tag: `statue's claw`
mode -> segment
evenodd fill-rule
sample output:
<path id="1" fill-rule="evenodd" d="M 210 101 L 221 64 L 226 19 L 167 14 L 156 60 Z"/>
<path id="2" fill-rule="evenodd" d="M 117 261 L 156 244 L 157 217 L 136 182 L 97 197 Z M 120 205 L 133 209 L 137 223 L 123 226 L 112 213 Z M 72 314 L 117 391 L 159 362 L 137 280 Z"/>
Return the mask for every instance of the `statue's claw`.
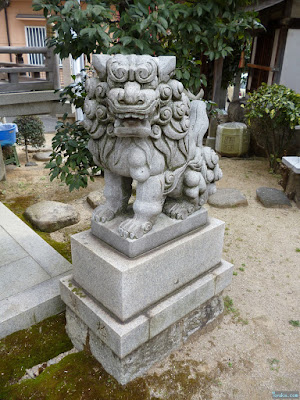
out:
<path id="1" fill-rule="evenodd" d="M 104 223 L 111 220 L 115 217 L 115 212 L 107 206 L 103 205 L 100 205 L 95 209 L 93 213 L 92 218 L 95 222 L 100 222 Z"/>
<path id="2" fill-rule="evenodd" d="M 120 236 L 124 238 L 137 239 L 141 238 L 143 235 L 151 230 L 153 225 L 150 221 L 144 221 L 134 217 L 135 218 L 128 219 L 121 223 L 119 227 L 119 232 Z"/>
<path id="3" fill-rule="evenodd" d="M 200 207 L 196 207 L 194 204 L 187 202 L 189 201 L 182 201 L 178 202 L 175 200 L 167 200 L 165 204 L 163 210 L 163 212 L 171 218 L 176 219 L 184 220 L 185 219 L 191 214 L 195 212 Z"/>

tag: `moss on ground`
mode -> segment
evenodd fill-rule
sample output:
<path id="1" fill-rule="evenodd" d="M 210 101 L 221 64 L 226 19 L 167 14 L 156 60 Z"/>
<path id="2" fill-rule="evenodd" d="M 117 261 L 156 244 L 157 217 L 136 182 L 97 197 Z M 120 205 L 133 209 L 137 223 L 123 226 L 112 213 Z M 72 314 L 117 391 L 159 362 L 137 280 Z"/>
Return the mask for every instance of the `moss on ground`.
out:
<path id="1" fill-rule="evenodd" d="M 63 313 L 49 318 L 29 328 L 12 334 L 1 340 L 0 341 L 0 398 L 7 400 L 11 398 L 7 394 L 9 386 L 21 378 L 26 373 L 26 369 L 30 368 L 40 363 L 45 362 L 63 352 L 70 350 L 73 346 L 65 331 L 65 317 Z"/>
<path id="2" fill-rule="evenodd" d="M 8 395 L 10 400 L 23 400 L 27 399 L 46 400 L 127 400 L 153 400 L 157 399 L 180 400 L 189 400 L 197 393 L 207 400 L 211 399 L 210 388 L 212 384 L 218 384 L 217 380 L 196 371 L 195 361 L 184 362 L 172 360 L 168 370 L 159 375 L 155 374 L 142 378 L 138 378 L 126 385 L 122 386 L 111 376 L 100 365 L 89 353 L 84 351 L 66 356 L 60 363 L 47 368 L 36 379 L 24 381 L 11 387 Z"/>
<path id="3" fill-rule="evenodd" d="M 7 207 L 25 223 L 39 235 L 44 240 L 51 246 L 59 253 L 70 262 L 72 262 L 71 253 L 71 246 L 70 239 L 66 242 L 58 242 L 52 239 L 50 233 L 43 232 L 36 229 L 34 227 L 31 223 L 24 218 L 23 214 L 28 207 L 36 203 L 39 200 L 33 195 L 26 196 L 21 196 L 9 201 L 3 204 Z"/>
<path id="4" fill-rule="evenodd" d="M 17 383 L 24 374 L 26 369 L 46 361 L 61 353 L 71 349 L 72 345 L 65 332 L 65 320 L 63 315 L 58 315 L 50 318 L 28 329 L 15 333 L 0 341 L 0 399 L 7 400 L 109 400 L 153 400 L 157 399 L 180 400 L 191 400 L 195 394 L 199 394 L 207 400 L 211 400 L 211 386 L 219 384 L 220 366 L 209 374 L 199 371 L 199 362 L 192 360 L 178 361 L 171 355 L 167 361 L 167 369 L 163 364 L 157 368 L 163 368 L 161 373 L 138 378 L 126 385 L 122 386 L 110 375 L 103 368 L 92 356 L 89 352 L 85 351 L 68 355 L 57 364 L 47 367 L 37 378 L 27 380 Z"/>

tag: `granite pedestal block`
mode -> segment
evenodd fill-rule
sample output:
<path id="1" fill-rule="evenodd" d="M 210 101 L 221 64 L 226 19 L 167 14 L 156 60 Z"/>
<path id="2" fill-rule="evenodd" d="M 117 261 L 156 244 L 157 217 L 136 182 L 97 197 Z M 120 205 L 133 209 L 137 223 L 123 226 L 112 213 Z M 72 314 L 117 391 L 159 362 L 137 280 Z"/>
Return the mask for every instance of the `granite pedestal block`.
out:
<path id="1" fill-rule="evenodd" d="M 183 220 L 172 219 L 163 213 L 159 215 L 152 229 L 148 233 L 137 240 L 128 238 L 121 237 L 118 230 L 120 225 L 125 219 L 133 217 L 133 211 L 132 209 L 125 214 L 117 217 L 112 220 L 105 223 L 96 222 L 95 220 L 92 220 L 91 225 L 91 230 L 92 234 L 99 238 L 130 258 L 138 256 L 146 252 L 156 248 L 168 242 L 207 224 L 208 220 L 208 214 L 206 208 L 202 208 L 187 218 Z"/>
<path id="2" fill-rule="evenodd" d="M 134 258 L 129 258 L 112 248 L 88 231 L 72 236 L 73 274 L 61 280 L 61 296 L 67 307 L 67 331 L 76 348 L 82 349 L 88 345 L 94 357 L 123 385 L 146 372 L 152 364 L 160 360 L 187 340 L 191 334 L 201 329 L 223 312 L 222 292 L 231 282 L 233 269 L 233 265 L 221 259 L 224 230 L 224 223 L 216 219 L 210 219 L 208 225 L 184 235 L 178 240 L 173 240 L 156 249 Z"/>
<path id="3" fill-rule="evenodd" d="M 218 264 L 221 260 L 225 222 L 212 218 L 205 227 L 195 230 L 183 236 L 178 240 L 173 240 L 164 245 L 135 258 L 128 258 L 94 236 L 88 231 L 77 234 L 72 237 L 72 250 L 73 274 L 75 282 L 91 295 L 120 320 L 124 321 L 177 290 Z M 173 225 L 169 225 L 170 231 Z"/>
<path id="4" fill-rule="evenodd" d="M 67 306 L 66 310 L 67 332 L 76 348 L 80 350 L 88 348 L 92 354 L 102 365 L 107 372 L 114 376 L 119 383 L 124 385 L 147 372 L 151 365 L 162 360 L 173 351 L 183 345 L 192 334 L 200 330 L 215 320 L 223 312 L 224 306 L 221 294 L 214 297 L 154 337 L 145 342 L 129 354 L 121 358 L 114 353 L 110 346 L 106 344 L 102 338 L 89 328 L 87 324 L 75 313 Z"/>

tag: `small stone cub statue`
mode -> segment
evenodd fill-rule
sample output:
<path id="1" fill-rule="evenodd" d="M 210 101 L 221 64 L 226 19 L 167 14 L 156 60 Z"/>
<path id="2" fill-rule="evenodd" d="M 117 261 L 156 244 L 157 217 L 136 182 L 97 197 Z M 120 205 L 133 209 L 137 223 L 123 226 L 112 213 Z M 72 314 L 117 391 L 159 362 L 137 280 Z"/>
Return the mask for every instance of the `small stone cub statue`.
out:
<path id="1" fill-rule="evenodd" d="M 182 83 L 172 78 L 176 65 L 176 58 L 172 56 L 153 57 L 146 55 L 93 55 L 93 67 L 98 75 L 86 79 L 86 97 L 84 107 L 85 118 L 84 125 L 91 137 L 88 147 L 93 156 L 94 162 L 104 169 L 106 202 L 95 209 L 92 217 L 95 221 L 104 223 L 125 212 L 127 208 L 132 189 L 132 180 L 137 180 L 136 199 L 133 205 L 134 216 L 123 221 L 119 227 L 119 234 L 125 238 L 138 239 L 151 230 L 158 215 L 163 212 L 172 218 L 184 219 L 199 209 L 206 202 L 209 195 L 215 192 L 215 182 L 223 176 L 218 164 L 218 156 L 211 148 L 202 146 L 203 137 L 208 127 L 208 122 L 205 103 L 201 100 L 190 101 L 185 92 Z"/>

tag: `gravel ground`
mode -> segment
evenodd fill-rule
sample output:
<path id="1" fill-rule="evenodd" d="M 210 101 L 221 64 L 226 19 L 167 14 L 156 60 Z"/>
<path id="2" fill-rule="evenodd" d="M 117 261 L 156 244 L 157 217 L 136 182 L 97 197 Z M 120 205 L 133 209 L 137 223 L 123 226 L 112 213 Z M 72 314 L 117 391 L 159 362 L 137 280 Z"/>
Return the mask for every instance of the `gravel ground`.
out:
<path id="1" fill-rule="evenodd" d="M 181 349 L 174 354 L 176 360 L 195 366 L 194 373 L 198 372 L 206 377 L 210 383 L 204 382 L 197 394 L 193 395 L 192 400 L 205 399 L 221 400 L 244 399 L 259 400 L 272 398 L 272 391 L 277 390 L 299 391 L 300 387 L 300 328 L 290 325 L 289 320 L 300 321 L 300 292 L 299 288 L 300 268 L 300 211 L 295 204 L 289 209 L 266 209 L 256 199 L 256 189 L 261 186 L 273 187 L 279 189 L 278 178 L 268 173 L 268 166 L 266 160 L 236 160 L 223 158 L 220 163 L 225 177 L 218 183 L 218 187 L 239 189 L 247 198 L 249 206 L 229 209 L 220 209 L 207 206 L 210 215 L 226 222 L 226 226 L 223 258 L 234 264 L 235 268 L 232 285 L 223 294 L 234 304 L 222 321 L 213 331 L 196 335 Z M 150 372 L 160 372 L 169 367 L 167 362 L 162 368 L 152 368 Z"/>
<path id="2" fill-rule="evenodd" d="M 300 328 L 292 325 L 289 321 L 300 321 L 300 293 L 299 289 L 300 267 L 300 211 L 295 204 L 289 209 L 265 209 L 256 199 L 256 189 L 261 186 L 280 188 L 277 177 L 269 174 L 267 160 L 233 159 L 222 158 L 220 162 L 224 175 L 223 179 L 218 183 L 218 187 L 239 189 L 247 198 L 249 206 L 226 209 L 220 209 L 206 205 L 210 215 L 226 222 L 226 226 L 223 258 L 236 266 L 231 287 L 225 291 L 228 312 L 215 328 L 209 332 L 195 334 L 182 349 L 174 353 L 162 364 L 153 366 L 149 371 L 150 375 L 157 374 L 158 378 L 172 366 L 178 365 L 178 372 L 185 366 L 189 368 L 190 375 L 199 377 L 199 385 L 191 396 L 187 394 L 181 398 L 196 400 L 271 399 L 273 390 L 299 391 L 300 387 Z M 99 178 L 89 188 L 70 195 L 67 189 L 58 182 L 51 183 L 42 163 L 38 162 L 38 167 L 8 169 L 6 182 L 0 182 L 0 201 L 6 201 L 17 196 L 38 195 L 39 199 L 59 199 L 75 205 L 82 214 L 82 223 L 72 226 L 76 231 L 88 228 L 89 220 L 92 210 L 86 203 L 87 192 L 97 189 L 103 190 L 103 179 Z M 65 240 L 72 228 L 66 228 L 54 234 L 56 239 Z M 159 398 L 163 398 L 159 388 L 152 391 Z M 175 382 L 174 391 L 180 392 L 180 383 Z"/>

